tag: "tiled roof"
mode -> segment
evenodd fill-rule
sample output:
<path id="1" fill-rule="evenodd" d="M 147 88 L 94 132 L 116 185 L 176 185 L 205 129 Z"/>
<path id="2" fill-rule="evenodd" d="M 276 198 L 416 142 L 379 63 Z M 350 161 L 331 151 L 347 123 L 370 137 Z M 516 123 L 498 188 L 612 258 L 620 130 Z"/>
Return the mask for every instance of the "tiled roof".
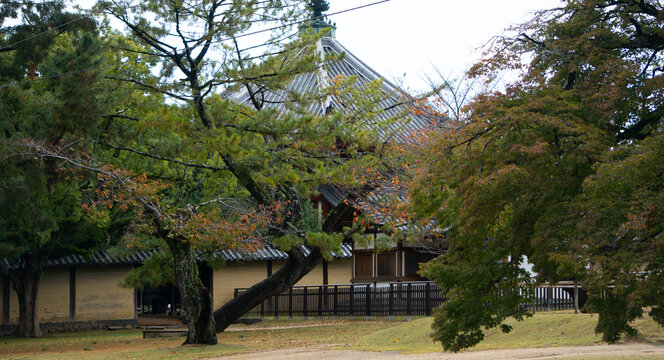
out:
<path id="1" fill-rule="evenodd" d="M 80 255 L 74 255 L 66 256 L 61 258 L 48 260 L 45 267 L 49 268 L 60 267 L 87 266 L 133 265 L 138 265 L 142 263 L 153 254 L 157 250 L 149 251 L 140 250 L 130 255 L 111 255 L 105 250 L 101 250 L 92 254 L 90 259 Z M 285 260 L 289 257 L 285 252 L 269 246 L 265 246 L 262 248 L 251 251 L 243 250 L 221 250 L 214 253 L 212 257 L 217 258 L 221 257 L 227 262 L 246 262 L 276 260 Z M 331 254 L 335 259 L 343 258 L 348 259 L 352 257 L 351 246 L 347 244 L 341 244 L 341 252 Z M 2 259 L 0 262 L 3 268 L 10 269 L 17 267 L 6 259 Z M 310 249 L 303 245 L 302 249 L 306 256 L 310 253 Z M 203 261 L 203 256 L 197 255 L 197 261 Z"/>
<path id="2" fill-rule="evenodd" d="M 330 80 L 339 76 L 347 77 L 356 75 L 358 80 L 357 85 L 361 88 L 366 88 L 370 82 L 382 79 L 384 98 L 379 104 L 380 108 L 384 110 L 376 116 L 375 120 L 384 123 L 391 118 L 401 116 L 402 120 L 377 130 L 383 141 L 408 142 L 411 131 L 429 126 L 427 120 L 422 117 L 409 113 L 404 102 L 410 102 L 411 97 L 389 81 L 385 79 L 349 51 L 335 39 L 330 37 L 324 37 L 319 41 L 324 55 L 332 55 L 345 54 L 341 60 L 329 63 L 319 71 L 297 75 L 291 81 L 285 90 L 277 91 L 264 91 L 261 95 L 265 101 L 264 106 L 278 110 L 284 113 L 288 111 L 286 105 L 289 101 L 288 96 L 289 92 L 295 92 L 301 94 L 316 94 L 325 89 Z M 243 88 L 235 92 L 225 94 L 226 97 L 240 103 L 250 104 L 251 102 L 247 89 Z M 322 101 L 313 101 L 307 109 L 309 113 L 321 115 L 325 112 Z M 340 104 L 336 103 L 334 98 L 330 98 L 331 104 L 334 109 L 340 109 L 345 108 Z"/>
<path id="3" fill-rule="evenodd" d="M 334 185 L 323 184 L 318 187 L 318 190 L 323 198 L 333 206 L 337 206 L 346 196 L 346 192 Z"/>

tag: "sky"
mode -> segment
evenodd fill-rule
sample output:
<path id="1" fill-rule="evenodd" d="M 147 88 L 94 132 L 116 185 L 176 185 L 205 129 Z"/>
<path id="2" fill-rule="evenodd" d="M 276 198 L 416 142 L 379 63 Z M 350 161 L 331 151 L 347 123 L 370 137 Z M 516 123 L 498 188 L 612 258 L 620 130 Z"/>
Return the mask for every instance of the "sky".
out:
<path id="1" fill-rule="evenodd" d="M 330 15 L 329 20 L 337 25 L 336 37 L 341 44 L 384 77 L 414 92 L 428 89 L 426 76 L 436 78 L 436 69 L 449 78 L 457 78 L 479 58 L 480 48 L 494 36 L 502 34 L 504 29 L 511 25 L 522 23 L 530 19 L 535 11 L 560 6 L 561 0 L 389 0 L 376 5 L 336 15 Z M 381 0 L 327 0 L 330 4 L 329 14 L 376 2 Z M 72 0 L 84 8 L 90 8 L 95 0 Z M 251 42 L 260 41 L 260 36 L 247 41 Z M 118 21 L 112 23 L 119 27 Z"/>
<path id="2" fill-rule="evenodd" d="M 329 21 L 337 23 L 336 39 L 349 50 L 389 80 L 403 80 L 403 85 L 412 90 L 426 90 L 425 76 L 435 76 L 435 67 L 447 76 L 458 77 L 480 56 L 479 48 L 496 35 L 500 35 L 506 27 L 526 21 L 532 17 L 534 11 L 560 6 L 560 0 L 475 0 L 463 1 L 441 0 L 391 0 L 377 5 L 329 17 Z M 377 0 L 329 0 L 331 13 L 371 3 Z"/>

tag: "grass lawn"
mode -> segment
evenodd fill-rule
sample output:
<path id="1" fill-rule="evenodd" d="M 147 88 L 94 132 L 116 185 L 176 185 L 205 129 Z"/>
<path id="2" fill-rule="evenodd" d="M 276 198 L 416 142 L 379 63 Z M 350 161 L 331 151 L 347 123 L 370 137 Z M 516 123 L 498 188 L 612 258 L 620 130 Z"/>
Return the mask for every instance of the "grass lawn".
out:
<path id="1" fill-rule="evenodd" d="M 214 346 L 178 346 L 184 341 L 184 337 L 143 339 L 141 330 L 92 331 L 94 332 L 52 334 L 40 339 L 0 338 L 0 358 L 21 359 L 137 359 L 145 360 L 158 359 L 195 359 L 253 351 L 325 344 L 346 344 L 363 335 L 403 323 L 398 321 L 392 322 L 382 319 L 373 319 L 366 321 L 362 318 L 348 319 L 344 318 L 335 320 L 330 319 L 320 320 L 266 320 L 250 326 L 244 325 L 233 325 L 230 331 L 218 334 L 219 344 Z"/>
<path id="2" fill-rule="evenodd" d="M 491 349 L 587 345 L 598 344 L 602 342 L 600 336 L 595 335 L 594 330 L 597 320 L 597 315 L 589 314 L 576 314 L 567 312 L 557 313 L 540 313 L 521 322 L 513 321 L 507 322 L 514 327 L 511 332 L 506 334 L 497 329 L 493 329 L 486 332 L 485 340 L 481 343 L 469 350 L 486 350 Z M 401 351 L 405 353 L 422 353 L 440 351 L 441 347 L 440 343 L 433 343 L 429 335 L 432 318 L 423 318 L 414 321 L 389 327 L 361 337 L 351 348 L 356 350 L 375 351 Z M 642 341 L 660 344 L 664 344 L 664 330 L 649 317 L 635 321 L 635 325 L 640 332 L 640 338 L 625 341 Z"/>
<path id="3" fill-rule="evenodd" d="M 143 339 L 140 330 L 99 331 L 79 333 L 53 334 L 41 339 L 0 338 L 0 358 L 19 359 L 179 359 L 194 359 L 234 354 L 243 352 L 328 344 L 335 345 L 339 349 L 378 351 L 403 351 L 407 353 L 436 352 L 441 350 L 440 345 L 432 342 L 429 336 L 431 318 L 421 318 L 408 322 L 403 319 L 391 321 L 381 318 L 373 318 L 367 321 L 362 318 L 342 318 L 319 320 L 268 320 L 252 325 L 233 325 L 230 331 L 218 334 L 219 344 L 215 346 L 197 346 L 179 347 L 184 338 Z M 539 314 L 521 323 L 514 323 L 514 330 L 508 335 L 493 330 L 488 332 L 486 340 L 474 349 L 486 349 L 572 345 L 586 345 L 600 343 L 600 338 L 594 335 L 594 327 L 598 317 L 585 314 L 561 313 Z M 636 325 L 644 341 L 664 344 L 664 330 L 648 319 L 638 321 Z"/>

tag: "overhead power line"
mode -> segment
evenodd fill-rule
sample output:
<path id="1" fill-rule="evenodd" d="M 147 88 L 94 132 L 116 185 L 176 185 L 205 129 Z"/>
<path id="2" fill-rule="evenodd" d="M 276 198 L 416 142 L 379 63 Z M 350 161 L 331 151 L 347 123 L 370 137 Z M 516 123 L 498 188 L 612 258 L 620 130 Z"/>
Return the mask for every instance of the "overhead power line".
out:
<path id="1" fill-rule="evenodd" d="M 4 4 L 23 5 L 34 5 L 47 4 L 56 3 L 61 2 L 57 0 L 47 1 L 42 1 L 38 2 L 34 1 L 25 1 L 5 0 L 0 0 L 0 4 Z"/>
<path id="2" fill-rule="evenodd" d="M 61 28 L 75 22 L 80 20 L 86 17 L 87 16 L 82 16 L 62 24 L 33 35 L 0 48 L 0 53 L 4 50 L 9 49 L 15 46 L 24 42 L 40 36 L 50 32 Z"/>
<path id="3" fill-rule="evenodd" d="M 135 59 L 125 61 L 121 61 L 117 63 L 94 67 L 63 73 L 51 75 L 23 81 L 0 85 L 0 89 L 13 86 L 66 76 L 87 71 L 91 71 L 124 64 L 128 62 L 136 62 L 146 57 L 139 57 Z M 312 17 L 306 19 L 276 26 L 230 37 L 211 42 L 211 44 L 215 44 L 224 42 L 239 38 L 242 38 L 259 34 L 283 28 L 301 24 L 320 18 L 321 17 Z M 339 11 L 328 14 L 325 16 L 333 16 L 373 6 L 391 1 L 392 0 L 382 0 Z M 61 25 L 55 28 L 50 29 L 0 49 L 1 50 L 44 34 L 57 28 L 65 26 L 70 23 L 83 19 L 86 16 L 84 16 Z M 175 48 L 174 51 L 186 50 L 184 48 Z M 193 50 L 194 48 L 189 49 Z"/>
<path id="4" fill-rule="evenodd" d="M 236 36 L 234 38 L 240 38 L 250 36 L 283 28 L 301 24 L 314 20 L 318 19 L 320 17 L 313 17 L 306 19 L 302 20 L 268 28 L 247 33 Z M 392 0 L 383 0 L 347 9 L 331 13 L 325 16 L 332 16 L 353 11 L 372 6 L 391 1 Z M 232 40 L 234 37 L 228 37 L 230 38 L 221 39 L 211 43 L 219 43 Z"/>

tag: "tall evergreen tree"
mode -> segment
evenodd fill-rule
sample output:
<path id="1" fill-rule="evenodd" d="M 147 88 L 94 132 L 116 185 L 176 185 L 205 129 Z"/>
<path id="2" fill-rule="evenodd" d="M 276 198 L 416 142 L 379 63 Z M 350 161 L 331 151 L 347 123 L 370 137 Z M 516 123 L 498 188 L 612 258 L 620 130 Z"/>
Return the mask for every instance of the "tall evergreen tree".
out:
<path id="1" fill-rule="evenodd" d="M 186 185 L 177 181 L 166 196 L 165 211 L 152 212 L 150 233 L 164 241 L 173 258 L 175 283 L 183 297 L 189 328 L 187 343 L 216 344 L 215 330 L 221 332 L 238 318 L 264 300 L 289 288 L 306 274 L 325 256 L 340 246 L 340 236 L 308 233 L 304 213 L 308 196 L 323 181 L 353 182 L 352 171 L 355 165 L 371 166 L 373 155 L 368 151 L 378 138 L 365 119 L 381 112 L 379 100 L 383 97 L 378 83 L 363 89 L 355 88 L 352 79 L 334 79 L 328 87 L 309 94 L 300 94 L 286 88 L 292 78 L 305 73 L 315 74 L 323 63 L 335 59 L 321 55 L 315 45 L 316 37 L 308 31 L 293 31 L 293 25 L 310 16 L 310 10 L 303 1 L 248 1 L 194 0 L 190 1 L 149 1 L 136 6 L 123 2 L 100 2 L 99 7 L 106 13 L 124 23 L 144 49 L 126 48 L 122 50 L 155 61 L 158 78 L 138 75 L 126 69 L 108 78 L 163 97 L 169 112 L 131 113 L 132 119 L 117 119 L 106 140 L 106 145 L 129 157 L 151 159 L 150 168 L 156 169 L 164 164 L 194 180 Z M 266 244 L 279 244 L 289 255 L 286 264 L 271 276 L 213 313 L 209 294 L 198 277 L 193 250 L 218 246 L 213 239 L 206 245 L 191 233 L 182 232 L 168 222 L 196 216 L 219 207 L 228 197 L 243 198 L 253 213 L 270 214 L 261 233 Z M 265 50 L 257 56 L 241 47 L 241 39 L 256 23 L 274 27 L 271 38 L 259 46 Z M 310 109 L 322 106 L 326 97 L 346 96 L 345 103 L 354 118 L 350 122 L 342 112 L 312 113 Z M 275 109 L 265 97 L 270 92 L 282 94 L 282 110 Z M 233 97 L 241 88 L 247 92 L 250 105 L 237 103 Z M 236 213 L 221 215 L 225 222 L 233 220 Z M 237 237 L 234 246 L 243 246 L 243 238 Z M 307 254 L 300 245 L 304 243 L 313 251 Z M 373 120 L 374 130 L 382 124 Z"/>
<path id="2" fill-rule="evenodd" d="M 18 296 L 19 304 L 19 319 L 18 336 L 41 336 L 37 306 L 39 284 L 46 261 L 54 256 L 85 252 L 105 237 L 98 226 L 88 221 L 81 207 L 86 187 L 90 180 L 89 174 L 73 169 L 54 159 L 37 159 L 25 153 L 25 145 L 30 144 L 60 151 L 90 151 L 91 143 L 80 139 L 89 138 L 99 121 L 101 113 L 99 75 L 86 69 L 99 66 L 101 49 L 93 20 L 80 14 L 66 13 L 62 2 L 51 1 L 43 3 L 9 2 L 1 4 L 0 19 L 4 25 L 10 18 L 19 25 L 3 26 L 0 41 L 0 78 L 3 86 L 0 90 L 0 127 L 3 139 L 0 143 L 1 162 L 0 171 L 0 250 L 11 267 L 1 269 L 3 276 L 9 277 Z M 30 82 L 39 77 L 46 78 L 71 71 L 76 72 L 67 77 L 35 82 Z"/>

